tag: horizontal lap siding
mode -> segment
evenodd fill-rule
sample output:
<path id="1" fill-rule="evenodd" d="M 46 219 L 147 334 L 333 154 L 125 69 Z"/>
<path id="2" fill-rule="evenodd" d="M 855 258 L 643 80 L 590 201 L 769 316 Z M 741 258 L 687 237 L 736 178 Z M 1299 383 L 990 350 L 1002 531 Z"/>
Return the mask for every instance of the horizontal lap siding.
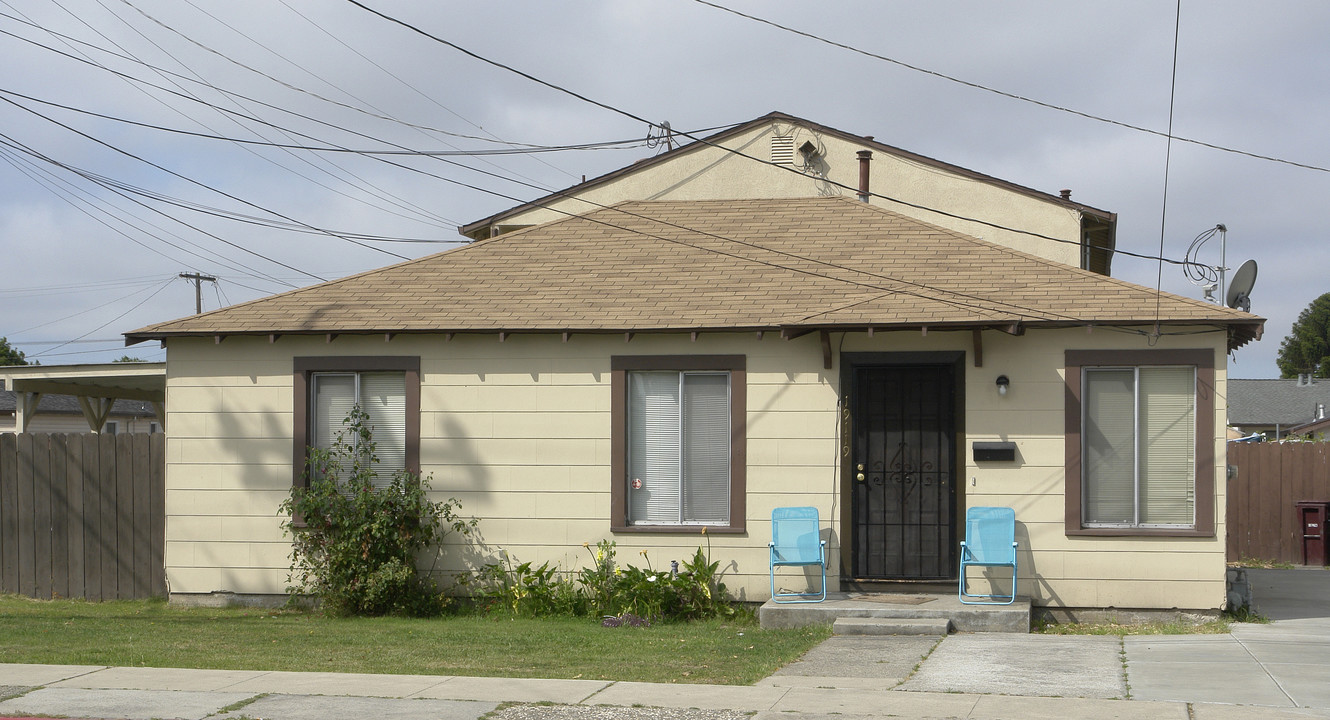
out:
<path id="1" fill-rule="evenodd" d="M 1018 338 L 995 332 L 984 332 L 984 367 L 976 368 L 968 362 L 966 437 L 960 451 L 964 454 L 966 505 L 1008 506 L 1017 510 L 1021 593 L 1030 595 L 1036 604 L 1066 607 L 1177 608 L 1218 609 L 1225 600 L 1224 441 L 1222 435 L 1226 420 L 1223 366 L 1216 368 L 1215 439 L 1216 536 L 1212 538 L 1068 537 L 1064 521 L 1065 451 L 1063 432 L 1065 398 L 1064 349 L 1147 349 L 1144 340 L 1124 343 L 1124 334 L 1098 330 L 1088 334 L 1083 329 L 1044 333 L 1032 331 Z M 973 442 L 1009 441 L 1016 442 L 1018 462 L 973 462 Z M 1161 338 L 1156 349 L 1214 347 L 1217 361 L 1222 364 L 1224 335 L 1218 334 Z M 1004 398 L 996 393 L 995 378 L 1004 374 L 1010 379 L 1009 392 Z"/>
<path id="2" fill-rule="evenodd" d="M 610 534 L 610 355 L 741 354 L 747 358 L 747 534 L 710 536 L 712 558 L 721 561 L 726 584 L 743 598 L 761 600 L 767 593 L 766 544 L 772 507 L 816 505 L 830 534 L 832 588 L 840 559 L 839 369 L 824 370 L 817 334 L 787 342 L 772 334 L 699 335 L 614 337 L 574 335 L 565 343 L 558 336 L 483 336 L 366 338 L 252 340 L 232 337 L 223 343 L 172 340 L 168 370 L 169 488 L 166 535 L 172 592 L 283 592 L 290 549 L 276 512 L 290 485 L 292 357 L 318 355 L 409 355 L 421 357 L 421 463 L 438 499 L 457 497 L 464 517 L 480 517 L 481 547 L 460 548 L 456 537 L 434 569 L 446 578 L 468 563 L 493 561 L 501 548 L 517 559 L 575 569 L 590 560 L 582 544 L 608 539 L 618 542 L 620 562 L 644 564 L 642 549 L 656 569 L 687 557 L 705 540 L 699 535 Z M 1154 607 L 1160 598 L 1186 598 L 1160 606 L 1216 607 L 1223 597 L 1223 519 L 1219 518 L 1219 539 L 1067 538 L 1063 525 L 1063 349 L 1123 346 L 1123 334 L 1079 330 L 1030 332 L 1020 338 L 985 331 L 984 367 L 975 369 L 968 353 L 965 365 L 965 429 L 957 444 L 966 504 L 1014 506 L 1023 543 L 1021 592 L 1052 605 Z M 970 333 L 931 332 L 833 336 L 833 347 L 856 352 L 971 350 Z M 1020 462 L 975 464 L 970 456 L 972 441 L 1016 441 Z M 1220 337 L 1162 338 L 1160 347 L 1223 346 Z M 1009 396 L 998 399 L 992 381 L 1001 373 L 1012 378 Z"/>

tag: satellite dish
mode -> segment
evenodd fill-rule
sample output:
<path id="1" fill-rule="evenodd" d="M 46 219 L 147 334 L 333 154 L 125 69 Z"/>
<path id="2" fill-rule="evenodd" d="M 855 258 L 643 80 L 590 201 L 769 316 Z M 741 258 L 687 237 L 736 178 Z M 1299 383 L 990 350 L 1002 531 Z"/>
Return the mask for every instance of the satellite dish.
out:
<path id="1" fill-rule="evenodd" d="M 1239 268 L 1234 275 L 1232 282 L 1228 287 L 1225 300 L 1228 307 L 1240 309 L 1246 312 L 1250 312 L 1250 300 L 1249 295 L 1254 285 L 1257 275 L 1257 263 L 1253 260 L 1247 260 Z"/>

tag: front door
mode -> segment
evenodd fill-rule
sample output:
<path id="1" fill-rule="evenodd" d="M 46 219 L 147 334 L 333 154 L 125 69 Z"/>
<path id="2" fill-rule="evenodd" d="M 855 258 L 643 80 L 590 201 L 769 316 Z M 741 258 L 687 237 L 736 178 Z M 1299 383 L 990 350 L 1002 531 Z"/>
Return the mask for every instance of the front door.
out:
<path id="1" fill-rule="evenodd" d="M 854 369 L 851 457 L 851 573 L 856 580 L 947 579 L 955 578 L 956 539 L 955 522 L 956 495 L 955 458 L 955 371 L 952 365 L 865 366 Z"/>

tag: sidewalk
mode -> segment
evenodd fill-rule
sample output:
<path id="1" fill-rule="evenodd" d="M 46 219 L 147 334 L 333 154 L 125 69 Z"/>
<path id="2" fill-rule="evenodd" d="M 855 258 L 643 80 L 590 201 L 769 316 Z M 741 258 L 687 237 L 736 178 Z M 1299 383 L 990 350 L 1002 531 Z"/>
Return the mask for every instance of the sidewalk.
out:
<path id="1" fill-rule="evenodd" d="M 1277 621 L 1270 625 L 1238 625 L 1230 635 L 1105 637 L 1002 634 L 957 634 L 942 640 L 912 637 L 833 637 L 797 662 L 752 687 L 595 681 L 27 665 L 0 666 L 0 714 L 87 718 L 325 720 L 366 717 L 447 720 L 472 720 L 493 712 L 495 720 L 599 720 L 609 718 L 680 720 L 780 720 L 851 720 L 883 717 L 1004 719 L 1081 718 L 1225 720 L 1229 718 L 1330 718 L 1330 570 L 1255 571 L 1252 580 L 1259 609 Z"/>

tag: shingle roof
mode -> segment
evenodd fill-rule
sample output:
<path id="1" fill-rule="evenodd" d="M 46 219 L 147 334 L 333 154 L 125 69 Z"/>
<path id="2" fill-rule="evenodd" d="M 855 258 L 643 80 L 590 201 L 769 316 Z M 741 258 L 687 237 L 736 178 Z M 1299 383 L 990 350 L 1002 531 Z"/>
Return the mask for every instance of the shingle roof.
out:
<path id="1" fill-rule="evenodd" d="M 1264 319 L 1246 313 L 1133 285 L 946 230 L 844 197 L 673 202 L 631 202 L 488 239 L 447 252 L 128 333 L 131 341 L 185 335 L 419 332 L 615 332 L 920 327 L 1033 326 L 1179 324 L 1216 324 L 1231 328 L 1230 346 L 1236 347 L 1259 335 Z"/>
<path id="2" fill-rule="evenodd" d="M 44 414 L 81 415 L 82 411 L 75 396 L 44 393 L 38 404 L 38 412 Z M 151 403 L 135 400 L 117 399 L 112 407 L 111 417 L 156 417 Z M 0 415 L 13 415 L 16 409 L 16 393 L 12 391 L 0 390 Z"/>
<path id="3" fill-rule="evenodd" d="M 1300 386 L 1297 379 L 1229 379 L 1228 384 L 1228 423 L 1235 425 L 1278 425 L 1290 426 L 1308 422 L 1314 418 L 1317 404 L 1323 404 L 1330 410 L 1330 379 L 1314 379 L 1310 385 Z"/>

